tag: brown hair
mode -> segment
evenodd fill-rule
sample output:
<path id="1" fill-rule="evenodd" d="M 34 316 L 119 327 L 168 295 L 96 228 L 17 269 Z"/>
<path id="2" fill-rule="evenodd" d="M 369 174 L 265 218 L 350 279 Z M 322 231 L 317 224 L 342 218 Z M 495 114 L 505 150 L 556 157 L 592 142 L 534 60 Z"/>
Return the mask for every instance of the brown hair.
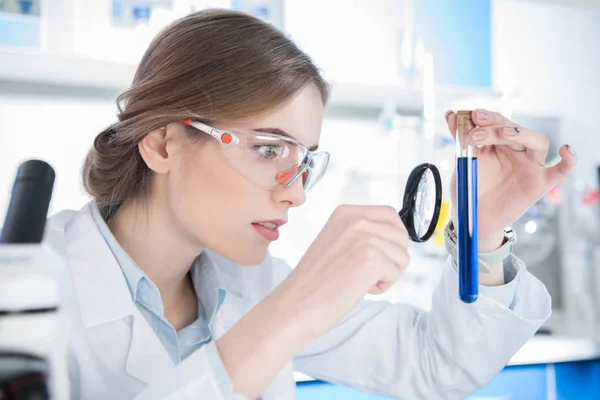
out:
<path id="1" fill-rule="evenodd" d="M 254 17 L 240 12 L 213 9 L 200 11 L 179 19 L 167 27 L 153 40 L 139 64 L 131 87 L 117 98 L 118 121 L 99 134 L 87 156 L 83 169 L 83 185 L 97 203 L 103 217 L 108 221 L 123 202 L 146 195 L 152 175 L 139 153 L 137 145 L 149 132 L 181 119 L 194 118 L 210 123 L 222 120 L 232 120 L 261 114 L 282 105 L 310 83 L 315 84 L 321 92 L 323 103 L 328 101 L 329 88 L 311 59 L 278 29 Z"/>

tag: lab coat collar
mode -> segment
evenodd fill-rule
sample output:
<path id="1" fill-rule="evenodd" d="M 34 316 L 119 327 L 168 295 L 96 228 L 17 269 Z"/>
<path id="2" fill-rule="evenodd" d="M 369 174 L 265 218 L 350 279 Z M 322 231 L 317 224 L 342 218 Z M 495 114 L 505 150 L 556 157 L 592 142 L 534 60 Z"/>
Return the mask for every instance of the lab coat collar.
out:
<path id="1" fill-rule="evenodd" d="M 83 322 L 86 329 L 133 315 L 137 310 L 132 298 L 132 293 L 112 250 L 104 239 L 93 217 L 95 203 L 89 202 L 80 212 L 76 214 L 75 219 L 68 229 L 66 240 L 74 280 L 79 292 Z M 194 262 L 191 272 L 195 287 L 199 290 L 200 301 L 206 309 L 207 319 L 212 321 L 224 299 L 226 291 L 219 281 L 218 271 L 214 259 L 219 260 L 215 253 L 204 251 Z M 94 262 L 90 263 L 90 254 L 94 254 Z M 107 288 L 110 288 L 110 296 L 107 296 Z"/>
<path id="2" fill-rule="evenodd" d="M 92 204 L 88 204 L 78 213 L 66 233 L 66 244 L 72 275 L 78 294 L 83 322 L 85 328 L 106 329 L 106 335 L 114 334 L 112 324 L 128 317 L 132 319 L 131 330 L 131 337 L 118 337 L 114 340 L 124 340 L 130 343 L 125 369 L 127 373 L 147 384 L 173 369 L 175 365 L 160 341 L 143 316 L 134 304 L 127 283 L 113 254 L 101 235 L 93 220 L 90 208 Z"/>
<path id="3" fill-rule="evenodd" d="M 74 219 L 65 234 L 66 248 L 70 264 L 72 276 L 77 289 L 84 326 L 87 329 L 133 315 L 134 307 L 128 286 L 121 270 L 112 252 L 106 243 L 93 220 L 91 212 L 92 203 L 88 203 L 80 212 L 76 213 Z"/>

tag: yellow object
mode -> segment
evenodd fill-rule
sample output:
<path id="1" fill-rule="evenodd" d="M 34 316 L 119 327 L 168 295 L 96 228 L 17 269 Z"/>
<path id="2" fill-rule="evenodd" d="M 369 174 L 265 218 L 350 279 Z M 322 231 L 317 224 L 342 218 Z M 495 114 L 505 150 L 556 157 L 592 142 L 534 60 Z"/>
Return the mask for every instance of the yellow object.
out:
<path id="1" fill-rule="evenodd" d="M 434 242 L 438 245 L 444 245 L 444 233 L 443 235 L 444 228 L 449 218 L 450 214 L 450 206 L 451 208 L 450 202 L 446 200 L 447 201 L 442 201 L 440 210 L 440 214 L 434 235 L 433 234 Z"/>

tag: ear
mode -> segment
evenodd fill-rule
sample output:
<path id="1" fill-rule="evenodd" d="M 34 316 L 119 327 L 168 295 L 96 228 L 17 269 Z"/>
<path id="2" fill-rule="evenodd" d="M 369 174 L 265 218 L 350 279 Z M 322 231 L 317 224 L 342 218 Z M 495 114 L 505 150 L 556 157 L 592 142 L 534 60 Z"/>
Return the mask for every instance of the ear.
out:
<path id="1" fill-rule="evenodd" d="M 138 145 L 139 152 L 144 161 L 151 170 L 158 174 L 164 174 L 170 171 L 172 160 L 172 155 L 169 154 L 168 147 L 169 136 L 166 127 L 163 127 L 152 131 L 143 138 Z"/>

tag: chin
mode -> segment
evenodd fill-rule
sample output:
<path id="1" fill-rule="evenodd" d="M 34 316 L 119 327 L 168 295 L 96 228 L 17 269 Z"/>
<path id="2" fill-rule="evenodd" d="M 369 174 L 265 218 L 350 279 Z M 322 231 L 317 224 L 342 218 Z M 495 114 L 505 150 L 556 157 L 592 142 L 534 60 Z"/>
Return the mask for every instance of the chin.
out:
<path id="1" fill-rule="evenodd" d="M 224 251 L 221 255 L 226 258 L 235 263 L 244 266 L 252 266 L 260 264 L 265 259 L 267 255 L 268 247 L 253 247 L 255 248 L 242 249 L 244 248 L 232 249 L 229 251 Z"/>

